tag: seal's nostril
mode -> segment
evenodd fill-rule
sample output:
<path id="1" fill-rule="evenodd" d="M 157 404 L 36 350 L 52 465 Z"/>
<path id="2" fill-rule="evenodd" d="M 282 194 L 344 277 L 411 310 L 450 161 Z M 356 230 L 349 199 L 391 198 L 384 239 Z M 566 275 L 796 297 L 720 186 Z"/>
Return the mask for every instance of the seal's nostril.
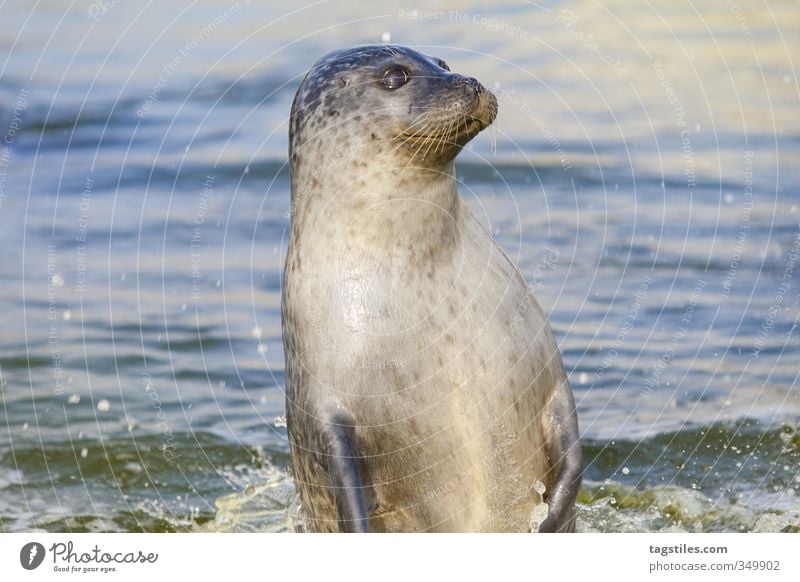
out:
<path id="1" fill-rule="evenodd" d="M 484 92 L 485 90 L 481 83 L 476 79 L 472 77 L 468 77 L 460 75 L 454 75 L 453 83 L 458 86 L 465 85 L 470 87 L 474 90 L 479 94 Z"/>

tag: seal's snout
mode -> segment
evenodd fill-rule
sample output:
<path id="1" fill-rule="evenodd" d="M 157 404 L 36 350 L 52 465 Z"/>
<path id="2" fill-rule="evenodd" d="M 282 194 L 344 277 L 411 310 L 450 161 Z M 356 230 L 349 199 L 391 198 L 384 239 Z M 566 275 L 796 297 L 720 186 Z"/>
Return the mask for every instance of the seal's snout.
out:
<path id="1" fill-rule="evenodd" d="M 466 87 L 472 90 L 474 100 L 474 108 L 472 115 L 483 122 L 484 127 L 490 125 L 493 121 L 497 112 L 497 102 L 495 96 L 479 82 L 476 78 L 457 74 L 452 74 L 450 80 L 452 85 L 456 87 Z"/>
<path id="2" fill-rule="evenodd" d="M 498 104 L 497 99 L 493 93 L 480 85 L 482 91 L 478 93 L 479 100 L 481 103 L 482 114 L 487 126 L 490 125 L 495 120 L 498 109 Z"/>

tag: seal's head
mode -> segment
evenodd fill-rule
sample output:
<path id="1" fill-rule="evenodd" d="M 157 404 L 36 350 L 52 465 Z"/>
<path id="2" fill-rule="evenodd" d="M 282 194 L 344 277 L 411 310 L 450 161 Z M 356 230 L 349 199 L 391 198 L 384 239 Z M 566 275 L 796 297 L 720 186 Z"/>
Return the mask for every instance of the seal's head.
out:
<path id="1" fill-rule="evenodd" d="M 319 152 L 334 163 L 338 157 L 343 160 L 381 158 L 381 164 L 409 167 L 440 168 L 453 159 L 464 145 L 494 120 L 497 110 L 497 99 L 475 79 L 451 72 L 443 60 L 425 55 L 406 47 L 391 45 L 368 45 L 336 51 L 322 58 L 314 65 L 300 85 L 292 106 L 290 138 L 290 152 L 293 170 L 297 171 L 306 157 L 320 158 Z M 325 151 L 316 151 L 321 143 Z"/>

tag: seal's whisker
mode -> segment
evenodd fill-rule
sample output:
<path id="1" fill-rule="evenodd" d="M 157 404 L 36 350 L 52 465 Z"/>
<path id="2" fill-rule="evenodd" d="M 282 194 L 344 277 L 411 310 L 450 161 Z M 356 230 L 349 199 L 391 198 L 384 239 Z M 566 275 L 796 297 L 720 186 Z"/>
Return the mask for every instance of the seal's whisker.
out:
<path id="1" fill-rule="evenodd" d="M 430 120 L 427 116 L 427 110 L 421 113 L 410 123 L 408 128 L 401 133 L 400 135 L 405 137 L 411 139 L 417 136 L 419 132 L 417 130 L 421 127 L 423 127 L 428 124 Z"/>
<path id="2" fill-rule="evenodd" d="M 447 125 L 447 130 L 444 136 L 437 145 L 436 149 L 437 153 L 440 147 L 443 153 L 444 152 L 446 145 L 450 144 L 450 141 L 453 134 L 453 130 L 454 126 L 452 122 Z"/>
<path id="3" fill-rule="evenodd" d="M 435 147 L 433 151 L 434 155 L 438 153 L 440 149 L 444 153 L 446 145 L 449 143 L 450 134 L 452 129 L 452 123 L 448 123 L 445 127 L 446 134 L 441 130 L 434 140 L 431 140 L 429 147 L 435 142 Z"/>
<path id="4" fill-rule="evenodd" d="M 433 149 L 433 154 L 435 155 L 439 153 L 440 147 L 444 152 L 444 145 L 447 141 L 449 134 L 450 127 L 449 123 L 444 129 L 444 136 L 439 138 L 440 139 L 432 140 L 431 141 L 432 144 L 435 140 L 435 146 Z"/>
<path id="5" fill-rule="evenodd" d="M 436 120 L 428 119 L 426 123 L 421 127 L 422 132 L 419 132 L 424 136 L 424 132 L 429 130 L 434 124 Z M 416 148 L 410 159 L 406 162 L 405 167 L 408 168 L 413 162 L 420 151 L 420 148 Z M 407 139 L 400 145 L 403 145 L 412 139 L 418 138 L 419 134 L 420 133 L 416 133 Z"/>
<path id="6" fill-rule="evenodd" d="M 431 146 L 434 142 L 433 138 L 426 136 L 425 138 L 428 142 L 425 153 L 421 157 L 421 159 L 425 159 L 427 156 Z M 432 128 L 439 124 L 436 119 L 432 119 L 430 123 L 426 128 L 426 133 Z M 418 148 L 414 153 L 411 160 L 412 162 L 420 152 L 422 148 Z"/>
<path id="7" fill-rule="evenodd" d="M 426 118 L 420 127 L 406 137 L 404 141 L 397 146 L 402 147 L 408 143 L 412 140 L 417 139 L 427 139 L 426 132 L 436 125 L 438 123 L 436 119 Z M 408 133 L 408 130 L 405 132 Z"/>
<path id="8" fill-rule="evenodd" d="M 420 138 L 420 132 L 414 132 L 405 135 L 403 140 L 393 149 L 393 153 L 413 140 Z M 421 131 L 427 129 L 431 123 L 430 119 L 425 121 L 420 127 Z"/>
<path id="9" fill-rule="evenodd" d="M 421 121 L 425 121 L 429 112 L 427 110 L 423 110 L 422 112 L 415 117 L 409 125 L 409 129 L 405 131 L 407 132 L 415 127 L 415 125 Z"/>
<path id="10" fill-rule="evenodd" d="M 451 140 L 454 133 L 454 124 L 450 123 L 447 128 L 447 133 L 445 137 L 440 144 L 437 144 L 437 152 L 441 145 L 442 152 L 444 152 L 445 146 L 451 143 Z"/>
<path id="11" fill-rule="evenodd" d="M 451 139 L 454 133 L 454 130 L 457 126 L 460 115 L 461 113 L 457 114 L 455 119 L 456 123 L 454 124 L 452 121 L 446 125 L 446 132 L 442 135 L 438 136 L 436 146 L 434 150 L 434 154 L 438 153 L 441 148 L 443 154 L 447 145 L 453 145 Z"/>
<path id="12" fill-rule="evenodd" d="M 410 123 L 408 128 L 404 130 L 403 134 L 419 135 L 417 124 L 421 122 L 423 126 L 428 124 L 432 121 L 435 123 L 436 119 L 430 119 L 430 111 L 426 110 L 420 114 Z"/>
<path id="13" fill-rule="evenodd" d="M 451 145 L 456 145 L 456 140 L 460 133 L 460 126 L 463 119 L 463 115 L 459 115 L 456 119 L 454 124 L 451 124 L 451 133 L 447 136 L 448 143 L 453 144 Z"/>
<path id="14" fill-rule="evenodd" d="M 427 157 L 434 143 L 438 143 L 438 139 L 434 137 L 432 137 L 428 139 L 428 143 L 425 152 L 422 157 L 424 159 Z M 438 144 L 437 147 L 438 149 Z M 435 154 L 435 149 L 434 152 Z"/>
<path id="15" fill-rule="evenodd" d="M 428 142 L 425 146 L 425 151 L 422 156 L 422 159 L 426 159 L 430 151 L 434 144 L 438 143 L 439 139 L 438 134 L 441 132 L 435 132 L 431 136 L 430 130 L 434 128 L 438 128 L 441 124 L 439 119 L 434 118 L 426 129 L 424 139 Z"/>

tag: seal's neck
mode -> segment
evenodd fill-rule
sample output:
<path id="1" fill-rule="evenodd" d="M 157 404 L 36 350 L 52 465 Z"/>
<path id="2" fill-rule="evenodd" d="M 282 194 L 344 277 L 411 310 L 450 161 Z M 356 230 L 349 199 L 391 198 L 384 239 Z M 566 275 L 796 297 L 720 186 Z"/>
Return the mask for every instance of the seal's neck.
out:
<path id="1" fill-rule="evenodd" d="M 355 173 L 353 167 L 346 172 L 315 172 L 313 168 L 292 174 L 292 237 L 293 241 L 315 239 L 323 244 L 339 245 L 342 252 L 365 258 L 383 258 L 423 260 L 427 257 L 434 259 L 440 254 L 454 248 L 460 239 L 465 210 L 457 190 L 454 175 L 454 164 L 452 160 L 437 169 L 408 166 L 396 167 L 387 164 L 370 162 L 361 172 Z M 380 171 L 369 171 L 377 166 Z"/>

